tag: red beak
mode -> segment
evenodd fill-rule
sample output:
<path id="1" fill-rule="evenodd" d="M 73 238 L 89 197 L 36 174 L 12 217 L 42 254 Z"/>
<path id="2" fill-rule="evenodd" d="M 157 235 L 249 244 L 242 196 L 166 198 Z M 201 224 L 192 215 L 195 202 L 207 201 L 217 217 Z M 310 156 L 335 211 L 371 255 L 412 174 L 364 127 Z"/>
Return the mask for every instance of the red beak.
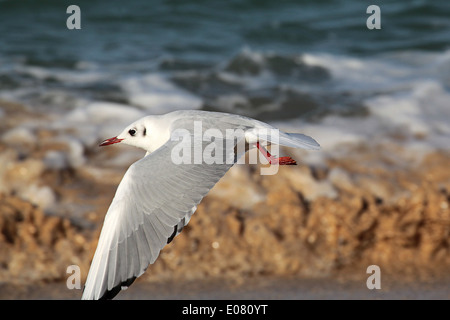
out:
<path id="1" fill-rule="evenodd" d="M 105 146 L 113 144 L 119 143 L 123 140 L 125 139 L 119 139 L 116 137 L 112 137 L 114 138 L 107 139 L 102 142 L 99 146 Z"/>

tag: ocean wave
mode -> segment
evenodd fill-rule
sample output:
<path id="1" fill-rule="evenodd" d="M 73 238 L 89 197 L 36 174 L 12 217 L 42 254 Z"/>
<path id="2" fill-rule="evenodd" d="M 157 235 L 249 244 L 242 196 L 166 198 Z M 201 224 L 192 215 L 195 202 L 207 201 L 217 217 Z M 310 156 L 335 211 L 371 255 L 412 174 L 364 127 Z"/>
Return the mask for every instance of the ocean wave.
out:
<path id="1" fill-rule="evenodd" d="M 0 80 L 7 85 L 0 87 L 0 99 L 21 101 L 38 112 L 52 114 L 52 125 L 55 129 L 74 128 L 75 135 L 86 147 L 90 147 L 106 136 L 113 135 L 129 122 L 147 113 L 156 114 L 182 109 L 201 109 L 237 113 L 253 117 L 317 137 L 324 149 L 338 148 L 340 144 L 370 143 L 395 139 L 416 147 L 422 143 L 423 150 L 433 148 L 445 148 L 450 134 L 450 112 L 446 102 L 450 99 L 449 85 L 450 51 L 435 53 L 408 51 L 365 57 L 319 53 L 306 53 L 295 55 L 284 55 L 253 50 L 247 47 L 226 61 L 199 69 L 180 60 L 181 68 L 159 68 L 161 64 L 154 63 L 153 67 L 139 72 L 141 63 L 122 64 L 107 68 L 91 63 L 79 62 L 74 69 L 48 68 L 41 66 L 30 66 L 18 60 L 6 67 L 0 68 Z M 168 59 L 163 57 L 162 64 Z"/>

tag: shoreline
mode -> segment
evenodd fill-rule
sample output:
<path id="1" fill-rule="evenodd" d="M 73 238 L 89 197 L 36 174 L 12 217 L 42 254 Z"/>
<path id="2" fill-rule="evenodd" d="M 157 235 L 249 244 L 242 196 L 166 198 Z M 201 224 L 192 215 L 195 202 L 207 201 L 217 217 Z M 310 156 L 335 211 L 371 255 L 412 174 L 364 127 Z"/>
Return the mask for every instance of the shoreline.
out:
<path id="1" fill-rule="evenodd" d="M 180 282 L 171 281 L 159 282 L 149 282 L 138 280 L 128 289 L 120 292 L 114 299 L 121 300 L 394 300 L 446 300 L 450 299 L 450 281 L 448 277 L 423 281 L 403 281 L 390 277 L 381 280 L 381 288 L 371 290 L 366 288 L 366 278 L 348 280 L 336 277 L 304 279 L 292 277 L 259 277 L 250 279 L 243 285 L 237 285 L 225 279 L 219 280 L 188 281 Z M 0 283 L 0 300 L 62 300 L 77 300 L 81 298 L 82 290 L 75 289 L 68 290 L 64 281 L 59 282 L 41 283 L 26 286 Z"/>

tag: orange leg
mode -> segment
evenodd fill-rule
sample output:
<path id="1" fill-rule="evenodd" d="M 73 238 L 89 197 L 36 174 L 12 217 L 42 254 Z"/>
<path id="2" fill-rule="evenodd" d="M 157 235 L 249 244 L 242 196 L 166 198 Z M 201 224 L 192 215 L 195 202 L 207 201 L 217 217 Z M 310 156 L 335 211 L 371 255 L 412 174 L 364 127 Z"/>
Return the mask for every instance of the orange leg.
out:
<path id="1" fill-rule="evenodd" d="M 269 162 L 270 164 L 289 165 L 295 165 L 297 164 L 295 160 L 290 157 L 282 157 L 276 158 L 269 153 L 266 149 L 257 142 L 256 145 L 257 147 L 264 156 Z"/>

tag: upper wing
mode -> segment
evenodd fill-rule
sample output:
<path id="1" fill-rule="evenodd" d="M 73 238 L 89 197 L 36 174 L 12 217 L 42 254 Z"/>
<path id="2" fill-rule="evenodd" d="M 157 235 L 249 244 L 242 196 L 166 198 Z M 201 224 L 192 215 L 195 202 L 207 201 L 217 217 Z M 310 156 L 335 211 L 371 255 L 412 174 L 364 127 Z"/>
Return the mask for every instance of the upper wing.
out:
<path id="1" fill-rule="evenodd" d="M 96 251 L 89 272 L 83 294 L 82 299 L 89 299 L 112 298 L 119 292 L 122 286 L 128 286 L 138 277 L 143 274 L 147 267 L 155 261 L 160 251 L 182 228 L 189 220 L 199 202 L 229 169 L 234 163 L 215 164 L 183 164 L 175 165 L 171 158 L 173 148 L 178 145 L 179 141 L 168 141 L 164 146 L 130 166 L 119 185 L 115 196 L 106 215 Z"/>

